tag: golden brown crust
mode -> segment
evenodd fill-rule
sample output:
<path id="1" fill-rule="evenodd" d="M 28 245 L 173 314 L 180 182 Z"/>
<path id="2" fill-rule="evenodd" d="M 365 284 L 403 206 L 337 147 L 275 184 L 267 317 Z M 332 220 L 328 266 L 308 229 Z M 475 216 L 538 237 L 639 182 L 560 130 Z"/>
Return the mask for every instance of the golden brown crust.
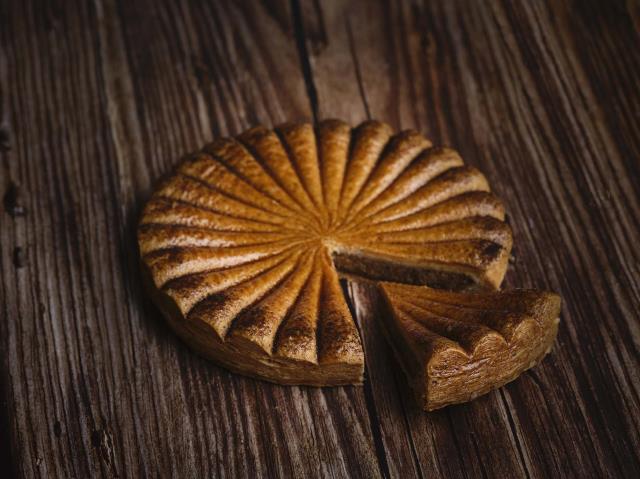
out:
<path id="1" fill-rule="evenodd" d="M 529 290 L 483 293 L 452 292 L 392 283 L 381 283 L 381 289 L 389 310 L 383 316 L 384 330 L 387 334 L 394 350 L 426 410 L 438 409 L 447 405 L 467 401 L 509 382 L 541 360 L 549 351 L 557 333 L 561 303 L 558 294 Z"/>
<path id="2" fill-rule="evenodd" d="M 504 275 L 512 242 L 510 229 L 504 222 L 504 210 L 480 172 L 464 165 L 456 151 L 432 146 L 431 142 L 415 131 L 394 132 L 388 125 L 371 120 L 354 128 L 337 120 L 325 120 L 316 126 L 287 124 L 273 130 L 255 127 L 234 138 L 218 139 L 187 159 L 158 188 L 143 211 L 138 232 L 138 242 L 151 293 L 174 329 L 196 350 L 234 370 L 277 382 L 321 385 L 361 383 L 364 363 L 360 338 L 340 288 L 336 266 L 345 265 L 343 274 L 398 279 L 387 274 L 395 264 L 396 275 L 410 274 L 419 281 L 452 287 L 498 288 Z"/>
<path id="3" fill-rule="evenodd" d="M 319 123 L 316 130 L 318 157 L 322 174 L 322 181 L 323 195 L 331 227 L 337 224 L 339 204 L 349 153 L 351 138 L 351 126 L 339 120 L 326 120 Z"/>

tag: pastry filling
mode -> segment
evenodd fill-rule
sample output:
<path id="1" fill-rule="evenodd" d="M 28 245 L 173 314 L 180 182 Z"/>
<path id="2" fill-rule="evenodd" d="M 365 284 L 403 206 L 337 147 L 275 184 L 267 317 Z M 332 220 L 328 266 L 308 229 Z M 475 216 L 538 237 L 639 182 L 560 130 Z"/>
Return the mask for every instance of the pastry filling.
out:
<path id="1" fill-rule="evenodd" d="M 433 269 L 390 262 L 382 259 L 367 257 L 357 257 L 343 253 L 333 252 L 333 258 L 334 264 L 338 271 L 343 274 L 373 281 L 388 281 L 416 285 L 426 285 L 433 288 L 453 290 L 458 291 L 472 289 L 477 286 L 476 281 L 471 277 L 461 273 Z"/>

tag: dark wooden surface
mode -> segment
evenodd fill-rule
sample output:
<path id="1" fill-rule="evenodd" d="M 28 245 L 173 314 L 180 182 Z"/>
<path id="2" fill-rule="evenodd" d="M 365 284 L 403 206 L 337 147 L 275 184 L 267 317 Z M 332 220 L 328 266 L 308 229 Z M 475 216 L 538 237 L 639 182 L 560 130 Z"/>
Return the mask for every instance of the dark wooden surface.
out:
<path id="1" fill-rule="evenodd" d="M 5 208 L 0 217 L 0 442 L 2 469 L 27 477 L 501 477 L 638 477 L 640 473 L 640 4 L 632 1 L 284 1 L 280 2 L 64 1 L 5 1 L 0 2 L 0 187 Z M 507 205 L 517 244 L 506 286 L 552 288 L 565 298 L 557 347 L 541 365 L 508 386 L 468 404 L 426 414 L 416 407 L 376 324 L 376 294 L 366 286 L 347 285 L 367 349 L 367 380 L 364 387 L 321 389 L 275 386 L 233 375 L 195 356 L 172 335 L 140 291 L 134 234 L 136 217 L 154 182 L 184 154 L 218 135 L 234 134 L 252 125 L 338 116 L 354 123 L 373 116 L 401 128 L 418 128 L 439 143 L 455 146 L 467 161 L 483 170 Z"/>

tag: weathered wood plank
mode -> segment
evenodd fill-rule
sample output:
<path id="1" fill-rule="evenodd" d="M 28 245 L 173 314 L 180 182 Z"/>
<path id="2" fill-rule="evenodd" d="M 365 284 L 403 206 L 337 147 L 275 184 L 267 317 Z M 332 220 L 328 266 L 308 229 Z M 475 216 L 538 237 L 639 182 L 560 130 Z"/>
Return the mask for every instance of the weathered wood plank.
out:
<path id="1" fill-rule="evenodd" d="M 3 337 L 10 432 L 17 472 L 22 476 L 83 477 L 99 475 L 248 476 L 309 476 L 321 470 L 324 475 L 342 476 L 351 473 L 372 478 L 380 474 L 362 387 L 326 390 L 278 387 L 235 376 L 196 357 L 171 334 L 139 291 L 134 232 L 137 211 L 158 177 L 169 170 L 183 153 L 196 149 L 215 135 L 238 132 L 256 123 L 270 124 L 311 117 L 287 7 L 285 17 L 274 18 L 264 7 L 251 4 L 176 5 L 153 2 L 97 2 L 40 10 L 32 4 L 12 5 L 3 35 L 3 54 L 8 56 L 2 88 L 12 92 L 9 101 L 10 128 L 16 143 L 3 174 L 19 183 L 28 196 L 28 216 L 14 220 L 3 215 L 2 266 Z M 8 259 L 17 244 L 25 249 L 27 264 L 18 270 Z"/>
<path id="2" fill-rule="evenodd" d="M 639 52 L 638 6 L 632 2 L 419 2 L 310 1 L 230 2 L 95 2 L 6 2 L 0 6 L 0 192 L 12 191 L 0 217 L 0 449 L 20 477 L 154 476 L 495 477 L 637 477 L 640 473 L 640 283 L 640 193 Z M 284 388 L 235 376 L 193 355 L 166 327 L 140 290 L 133 230 L 139 209 L 155 182 L 183 155 L 215 136 L 235 133 L 256 123 L 268 124 L 313 118 L 340 117 L 355 123 L 374 116 L 401 128 L 418 128 L 438 142 L 455 146 L 468 162 L 482 168 L 506 203 L 516 237 L 516 253 L 506 284 L 552 288 L 564 296 L 563 321 L 556 350 L 538 367 L 510 385 L 472 403 L 425 415 L 414 403 L 376 324 L 377 294 L 369 285 L 348 285 L 367 351 L 367 384 L 362 388 Z"/>
<path id="3" fill-rule="evenodd" d="M 541 2 L 488 2 L 407 3 L 334 2 L 311 14 L 307 28 L 321 118 L 344 114 L 345 106 L 358 102 L 349 115 L 356 119 L 371 115 L 401 127 L 421 128 L 438 142 L 455 146 L 469 162 L 483 169 L 506 202 L 516 235 L 516 257 L 507 285 L 548 287 L 560 291 L 566 300 L 558 350 L 539 367 L 515 383 L 476 402 L 430 415 L 414 414 L 409 400 L 400 408 L 391 391 L 371 381 L 388 457 L 404 457 L 389 468 L 403 477 L 418 472 L 427 475 L 514 475 L 531 476 L 608 474 L 629 476 L 638 469 L 638 359 L 637 275 L 638 203 L 638 161 L 632 153 L 638 142 L 635 121 L 623 126 L 602 93 L 611 89 L 611 77 L 603 72 L 624 70 L 623 82 L 631 84 L 638 74 L 637 52 L 620 58 L 615 49 L 639 36 L 628 24 L 628 18 L 597 6 L 618 42 L 591 41 L 590 47 L 604 65 L 596 66 L 579 48 L 582 37 L 593 38 L 583 23 L 593 26 L 594 11 L 577 17 L 568 6 L 554 4 L 553 11 Z M 391 385 L 390 356 L 381 355 L 380 332 L 374 325 L 376 297 L 369 287 L 355 287 L 355 301 L 367 344 L 369 375 L 382 374 L 381 383 Z M 638 97 L 623 89 L 614 100 L 625 115 Z M 406 424 L 411 424 L 409 442 L 419 466 L 411 467 L 407 459 Z M 447 416 L 449 424 L 439 428 L 438 415 Z M 444 467 L 437 455 L 449 447 Z M 398 396 L 408 394 L 403 384 L 397 384 Z M 622 440 L 621 448 L 612 452 L 609 445 Z M 347 83 L 336 89 L 337 74 Z M 614 141 L 623 136 L 630 146 Z"/>

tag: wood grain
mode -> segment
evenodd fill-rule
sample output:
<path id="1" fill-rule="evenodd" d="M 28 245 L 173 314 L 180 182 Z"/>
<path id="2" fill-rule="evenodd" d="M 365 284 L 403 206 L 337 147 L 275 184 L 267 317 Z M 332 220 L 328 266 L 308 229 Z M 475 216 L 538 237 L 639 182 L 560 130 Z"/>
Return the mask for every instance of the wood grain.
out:
<path id="1" fill-rule="evenodd" d="M 92 2 L 4 2 L 0 4 L 0 187 L 5 211 L 0 215 L 0 451 L 0 460 L 19 477 L 249 477 L 637 477 L 640 473 L 640 248 L 640 93 L 640 27 L 638 2 L 413 1 L 391 2 L 348 1 L 194 2 L 96 0 Z M 321 389 L 280 387 L 233 375 L 195 356 L 171 334 L 140 290 L 134 234 L 137 215 L 153 184 L 184 155 L 217 135 L 234 134 L 252 125 L 337 116 L 352 122 L 375 116 L 399 128 L 419 128 L 438 143 L 454 146 L 467 162 L 483 170 L 507 206 L 517 245 L 506 285 L 547 288 L 560 292 L 565 301 L 558 343 L 553 353 L 538 367 L 507 387 L 467 404 L 425 415 L 414 403 L 377 326 L 377 293 L 367 285 L 346 284 L 367 351 L 367 381 L 364 387 Z"/>

